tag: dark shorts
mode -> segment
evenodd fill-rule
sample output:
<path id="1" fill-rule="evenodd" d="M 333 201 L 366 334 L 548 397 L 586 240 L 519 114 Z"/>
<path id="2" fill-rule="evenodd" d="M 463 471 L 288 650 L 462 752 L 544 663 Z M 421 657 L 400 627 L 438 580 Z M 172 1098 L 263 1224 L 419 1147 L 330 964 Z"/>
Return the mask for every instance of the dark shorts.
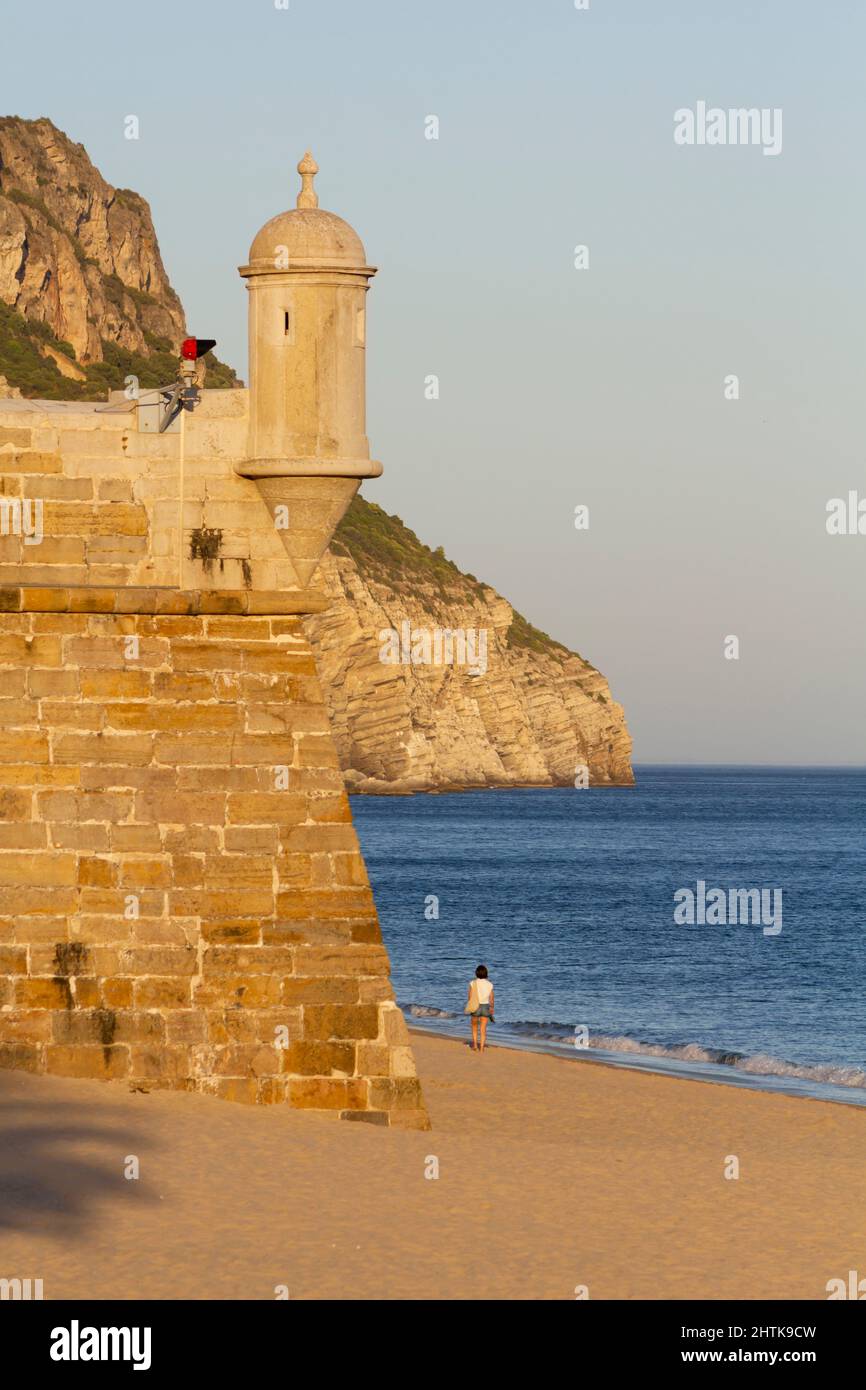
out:
<path id="1" fill-rule="evenodd" d="M 477 1009 L 474 1011 L 472 1016 L 476 1018 L 485 1018 L 490 1019 L 492 1018 L 491 1007 L 489 1003 L 479 1004 Z"/>

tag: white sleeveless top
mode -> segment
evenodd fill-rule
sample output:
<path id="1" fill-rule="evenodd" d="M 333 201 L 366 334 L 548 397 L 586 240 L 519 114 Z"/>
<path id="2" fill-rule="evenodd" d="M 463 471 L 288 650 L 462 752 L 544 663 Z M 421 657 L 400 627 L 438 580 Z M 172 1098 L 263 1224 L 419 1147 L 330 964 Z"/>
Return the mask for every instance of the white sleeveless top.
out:
<path id="1" fill-rule="evenodd" d="M 493 983 L 488 979 L 476 978 L 472 982 L 476 989 L 478 1002 L 480 1004 L 484 1004 L 488 1003 L 493 992 Z"/>

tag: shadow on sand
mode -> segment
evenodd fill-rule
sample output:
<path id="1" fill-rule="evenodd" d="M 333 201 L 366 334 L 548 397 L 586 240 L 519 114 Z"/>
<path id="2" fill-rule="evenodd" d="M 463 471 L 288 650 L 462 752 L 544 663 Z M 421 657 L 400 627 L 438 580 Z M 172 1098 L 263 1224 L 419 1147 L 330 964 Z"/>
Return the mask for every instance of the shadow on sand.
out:
<path id="1" fill-rule="evenodd" d="M 143 1183 L 124 1178 L 124 1161 L 129 1154 L 141 1157 L 148 1145 L 140 1121 L 121 1120 L 110 1107 L 88 1102 L 85 1116 L 75 1099 L 58 1101 L 55 1092 L 41 1100 L 35 1088 L 25 1095 L 11 1079 L 0 1072 L 0 1230 L 74 1230 L 86 1222 L 95 1203 L 118 1194 L 120 1188 L 136 1187 L 139 1200 L 153 1201 Z"/>

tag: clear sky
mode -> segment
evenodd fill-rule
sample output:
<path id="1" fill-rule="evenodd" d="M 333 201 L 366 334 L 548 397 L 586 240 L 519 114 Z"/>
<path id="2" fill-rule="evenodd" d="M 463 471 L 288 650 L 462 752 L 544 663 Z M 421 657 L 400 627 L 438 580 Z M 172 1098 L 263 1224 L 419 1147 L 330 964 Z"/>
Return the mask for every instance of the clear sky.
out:
<path id="1" fill-rule="evenodd" d="M 140 6 L 99 0 L 3 4 L 3 113 L 48 117 L 86 148 L 106 178 L 149 199 L 168 272 L 186 307 L 191 331 L 219 339 L 218 352 L 246 375 L 246 296 L 237 270 L 259 225 L 295 200 L 297 160 L 309 145 L 318 161 L 320 202 L 354 224 L 379 270 L 368 299 L 369 438 L 386 474 L 364 492 L 507 597 L 532 621 L 583 654 L 606 674 L 634 733 L 636 761 L 866 763 L 866 536 L 828 536 L 826 502 L 866 488 L 862 422 L 866 309 L 863 272 L 866 7 L 851 0 L 592 0 L 584 12 L 570 0 L 289 0 L 156 0 Z M 773 158 L 757 147 L 674 144 L 674 111 L 707 106 L 782 108 L 782 152 Z M 576 505 L 589 506 L 589 531 L 574 530 Z M 139 117 L 140 140 L 124 139 L 124 117 Z M 739 376 L 739 400 L 724 399 L 726 375 Z M 440 399 L 424 399 L 427 375 L 440 377 Z M 739 637 L 739 661 L 723 657 L 726 636 Z M 574 269 L 576 245 L 589 246 L 589 269 Z M 439 117 L 439 140 L 425 139 L 427 116 Z"/>

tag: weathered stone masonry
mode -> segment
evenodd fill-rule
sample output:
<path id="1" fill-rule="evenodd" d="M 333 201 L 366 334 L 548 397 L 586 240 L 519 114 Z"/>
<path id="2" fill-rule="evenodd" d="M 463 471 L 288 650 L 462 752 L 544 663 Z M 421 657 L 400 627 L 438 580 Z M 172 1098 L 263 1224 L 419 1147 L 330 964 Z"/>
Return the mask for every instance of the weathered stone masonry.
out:
<path id="1" fill-rule="evenodd" d="M 254 1102 L 279 1102 L 384 1124 L 427 1125 L 407 1032 L 388 979 L 388 962 L 301 615 L 324 607 L 322 595 L 303 587 L 255 481 L 245 474 L 248 391 L 209 393 L 177 433 L 151 434 L 138 428 L 135 414 L 33 401 L 4 401 L 0 410 L 0 474 L 4 499 L 41 503 L 44 538 L 32 546 L 10 518 L 0 550 L 0 1064 L 63 1075 L 115 1078 Z"/>

